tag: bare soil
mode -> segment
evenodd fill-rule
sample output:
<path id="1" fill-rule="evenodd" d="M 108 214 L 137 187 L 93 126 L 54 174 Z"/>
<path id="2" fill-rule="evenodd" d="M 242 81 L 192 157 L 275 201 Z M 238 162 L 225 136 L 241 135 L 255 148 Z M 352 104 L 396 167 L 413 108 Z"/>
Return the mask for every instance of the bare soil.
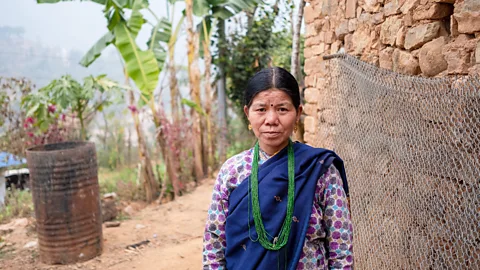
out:
<path id="1" fill-rule="evenodd" d="M 47 265 L 42 263 L 39 258 L 37 248 L 24 248 L 25 244 L 36 240 L 36 233 L 29 227 L 17 228 L 12 232 L 1 237 L 9 245 L 0 249 L 0 269 L 19 269 L 23 270 L 38 269 L 52 269 L 56 270 L 73 269 L 116 269 L 120 270 L 137 269 L 200 269 L 202 257 L 202 243 L 203 231 L 211 196 L 213 180 L 206 180 L 191 193 L 181 197 L 174 201 L 160 205 L 150 205 L 133 215 L 130 219 L 122 221 L 120 227 L 107 228 L 103 226 L 104 251 L 102 255 L 88 261 L 71 265 Z M 149 239 L 150 242 L 135 249 L 125 249 L 129 245 L 138 243 Z"/>

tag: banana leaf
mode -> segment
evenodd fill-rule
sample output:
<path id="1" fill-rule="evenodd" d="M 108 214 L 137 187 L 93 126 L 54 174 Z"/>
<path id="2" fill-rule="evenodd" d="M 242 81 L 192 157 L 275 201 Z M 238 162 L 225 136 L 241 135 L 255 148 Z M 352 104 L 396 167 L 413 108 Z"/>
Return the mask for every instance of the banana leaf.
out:
<path id="1" fill-rule="evenodd" d="M 126 69 L 129 76 L 134 81 L 136 85 L 149 100 L 153 94 L 153 92 L 158 83 L 159 71 L 157 61 L 154 54 L 151 50 L 143 51 L 139 49 L 135 41 L 135 37 L 129 30 L 125 22 L 119 22 L 115 28 L 115 35 L 116 37 L 115 44 L 125 62 Z"/>

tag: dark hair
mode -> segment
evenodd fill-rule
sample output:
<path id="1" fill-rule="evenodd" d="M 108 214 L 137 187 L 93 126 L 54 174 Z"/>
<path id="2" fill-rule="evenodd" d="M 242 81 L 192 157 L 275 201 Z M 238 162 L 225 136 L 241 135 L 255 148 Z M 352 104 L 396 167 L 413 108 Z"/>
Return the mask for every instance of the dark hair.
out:
<path id="1" fill-rule="evenodd" d="M 298 109 L 300 105 L 300 96 L 298 83 L 292 74 L 286 70 L 282 68 L 278 67 L 272 67 L 263 69 L 258 72 L 248 81 L 247 86 L 245 90 L 244 97 L 244 104 L 248 107 L 250 107 L 252 101 L 255 96 L 259 93 L 263 91 L 275 88 L 283 91 L 288 94 L 291 98 L 295 109 Z"/>

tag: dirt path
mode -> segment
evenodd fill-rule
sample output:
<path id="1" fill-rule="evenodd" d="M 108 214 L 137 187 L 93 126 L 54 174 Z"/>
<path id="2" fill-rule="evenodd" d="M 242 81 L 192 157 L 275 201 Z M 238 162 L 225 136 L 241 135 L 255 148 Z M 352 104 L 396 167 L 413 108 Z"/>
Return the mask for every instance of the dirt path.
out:
<path id="1" fill-rule="evenodd" d="M 120 227 L 114 228 L 103 227 L 104 251 L 101 256 L 86 262 L 65 266 L 53 266 L 42 264 L 35 249 L 24 249 L 23 246 L 30 241 L 35 240 L 35 235 L 24 230 L 7 235 L 5 239 L 14 244 L 15 251 L 0 257 L 0 269 L 53 269 L 57 270 L 70 269 L 116 269 L 120 270 L 133 269 L 201 269 L 201 259 L 203 230 L 211 195 L 213 180 L 206 180 L 203 184 L 197 187 L 195 191 L 180 198 L 173 202 L 161 205 L 151 205 L 139 212 L 130 219 L 123 221 Z M 128 245 L 140 242 L 148 239 L 150 243 L 135 251 L 124 249 Z"/>

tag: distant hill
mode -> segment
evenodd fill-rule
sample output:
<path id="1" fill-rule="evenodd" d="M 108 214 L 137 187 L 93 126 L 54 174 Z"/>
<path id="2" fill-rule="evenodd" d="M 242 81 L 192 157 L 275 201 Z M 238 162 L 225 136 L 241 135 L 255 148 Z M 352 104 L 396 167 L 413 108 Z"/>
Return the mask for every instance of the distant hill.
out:
<path id="1" fill-rule="evenodd" d="M 99 59 L 88 68 L 86 68 L 78 64 L 78 63 L 85 53 L 80 51 L 63 49 L 60 43 L 58 47 L 51 47 L 45 46 L 37 41 L 28 40 L 24 38 L 24 29 L 17 27 L 0 26 L 0 76 L 9 77 L 25 77 L 31 80 L 39 88 L 45 86 L 52 80 L 66 74 L 70 74 L 75 78 L 79 80 L 90 75 L 94 75 L 107 74 L 109 78 L 123 83 L 124 78 L 119 58 L 114 48 L 110 48 L 105 51 Z"/>

